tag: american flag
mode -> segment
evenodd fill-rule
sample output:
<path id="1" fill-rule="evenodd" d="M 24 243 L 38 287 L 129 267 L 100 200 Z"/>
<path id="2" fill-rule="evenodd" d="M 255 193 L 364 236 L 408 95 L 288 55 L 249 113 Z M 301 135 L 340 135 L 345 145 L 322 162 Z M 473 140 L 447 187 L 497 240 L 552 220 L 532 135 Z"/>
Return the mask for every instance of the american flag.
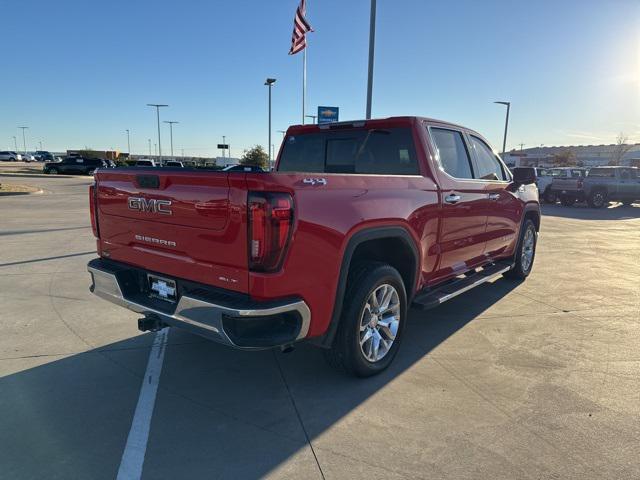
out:
<path id="1" fill-rule="evenodd" d="M 306 0 L 301 0 L 300 4 L 297 8 L 294 20 L 294 24 L 292 38 L 292 43 L 289 55 L 293 55 L 305 49 L 306 47 L 306 33 L 314 31 L 305 18 L 306 12 Z"/>

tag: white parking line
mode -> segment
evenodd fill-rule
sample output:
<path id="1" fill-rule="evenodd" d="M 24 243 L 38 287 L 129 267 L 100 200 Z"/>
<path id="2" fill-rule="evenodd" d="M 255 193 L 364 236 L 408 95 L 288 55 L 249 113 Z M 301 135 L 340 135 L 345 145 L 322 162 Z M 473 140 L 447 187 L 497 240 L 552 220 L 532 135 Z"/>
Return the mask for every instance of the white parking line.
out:
<path id="1" fill-rule="evenodd" d="M 141 478 L 143 466 L 157 391 L 162 368 L 166 344 L 170 328 L 165 328 L 155 334 L 139 396 L 131 427 L 121 461 L 116 480 L 132 480 Z"/>

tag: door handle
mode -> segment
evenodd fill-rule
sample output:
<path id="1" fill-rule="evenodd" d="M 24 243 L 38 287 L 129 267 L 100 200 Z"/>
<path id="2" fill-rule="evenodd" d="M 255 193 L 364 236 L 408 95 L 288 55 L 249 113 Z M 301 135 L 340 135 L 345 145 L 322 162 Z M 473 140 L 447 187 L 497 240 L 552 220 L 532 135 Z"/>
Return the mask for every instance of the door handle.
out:
<path id="1" fill-rule="evenodd" d="M 498 193 L 490 193 L 488 196 L 489 199 L 493 201 L 497 201 L 500 197 L 500 194 Z"/>
<path id="2" fill-rule="evenodd" d="M 460 201 L 461 200 L 461 196 L 456 194 L 451 194 L 444 198 L 446 203 L 454 204 Z"/>

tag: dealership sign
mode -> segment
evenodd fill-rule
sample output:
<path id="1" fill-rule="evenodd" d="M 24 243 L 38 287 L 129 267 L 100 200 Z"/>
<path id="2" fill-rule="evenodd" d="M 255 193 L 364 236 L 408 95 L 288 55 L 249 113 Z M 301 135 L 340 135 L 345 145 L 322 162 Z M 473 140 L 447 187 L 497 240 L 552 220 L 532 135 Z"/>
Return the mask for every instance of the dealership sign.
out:
<path id="1" fill-rule="evenodd" d="M 339 116 L 339 108 L 335 107 L 319 106 L 318 109 L 318 124 L 330 123 L 334 122 L 338 122 Z"/>

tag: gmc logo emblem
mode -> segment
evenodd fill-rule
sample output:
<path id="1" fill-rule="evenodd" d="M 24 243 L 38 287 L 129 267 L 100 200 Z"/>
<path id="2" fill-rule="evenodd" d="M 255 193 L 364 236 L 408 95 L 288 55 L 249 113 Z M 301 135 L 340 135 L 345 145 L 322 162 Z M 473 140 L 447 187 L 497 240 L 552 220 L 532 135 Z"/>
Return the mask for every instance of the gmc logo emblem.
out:
<path id="1" fill-rule="evenodd" d="M 128 209 L 135 210 L 141 212 L 148 212 L 168 215 L 172 215 L 172 211 L 169 207 L 171 206 L 172 202 L 168 200 L 148 199 L 141 197 L 128 197 Z"/>

